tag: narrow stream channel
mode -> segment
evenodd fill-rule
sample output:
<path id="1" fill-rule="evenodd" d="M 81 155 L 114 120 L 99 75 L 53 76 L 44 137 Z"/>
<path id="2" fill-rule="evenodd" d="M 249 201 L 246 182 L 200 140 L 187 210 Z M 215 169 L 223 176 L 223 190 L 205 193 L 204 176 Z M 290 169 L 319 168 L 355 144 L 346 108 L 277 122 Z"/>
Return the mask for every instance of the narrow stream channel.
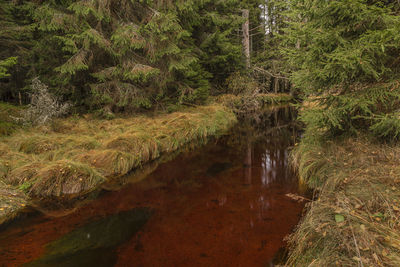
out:
<path id="1" fill-rule="evenodd" d="M 304 190 L 288 164 L 288 149 L 293 143 L 297 134 L 291 108 L 282 108 L 276 111 L 271 110 L 252 118 L 242 120 L 232 134 L 210 142 L 205 146 L 181 154 L 174 159 L 151 168 L 146 176 L 127 177 L 128 184 L 122 187 L 110 186 L 99 198 L 63 217 L 54 218 L 43 215 L 36 215 L 12 224 L 0 232 L 0 266 L 217 266 L 274 266 L 273 260 L 280 248 L 285 246 L 284 239 L 299 221 L 304 205 L 288 197 L 288 193 L 304 195 Z"/>

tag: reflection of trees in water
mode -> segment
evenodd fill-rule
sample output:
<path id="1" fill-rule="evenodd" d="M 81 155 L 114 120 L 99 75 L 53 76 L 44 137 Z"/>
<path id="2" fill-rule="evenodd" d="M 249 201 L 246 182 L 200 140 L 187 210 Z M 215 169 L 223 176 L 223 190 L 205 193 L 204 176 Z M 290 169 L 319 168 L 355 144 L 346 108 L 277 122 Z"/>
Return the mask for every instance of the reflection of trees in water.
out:
<path id="1" fill-rule="evenodd" d="M 296 117 L 296 112 L 294 108 L 288 106 L 286 107 L 266 110 L 262 112 L 247 114 L 241 117 L 238 124 L 233 131 L 234 134 L 230 136 L 227 141 L 227 145 L 241 150 L 242 152 L 247 150 L 248 142 L 252 142 L 252 145 L 259 143 L 266 143 L 267 146 L 275 146 L 277 147 L 288 146 L 293 143 L 293 138 L 297 135 L 295 119 Z"/>
<path id="2" fill-rule="evenodd" d="M 266 185 L 278 179 L 286 179 L 291 177 L 288 172 L 290 168 L 288 166 L 288 154 L 287 147 L 293 144 L 297 136 L 296 121 L 295 123 L 296 114 L 294 108 L 288 107 L 279 108 L 266 110 L 265 112 L 253 113 L 241 118 L 237 127 L 233 130 L 234 134 L 229 137 L 226 142 L 228 146 L 233 148 L 242 159 L 244 170 L 243 168 L 244 184 L 251 184 L 252 170 L 252 166 L 261 160 L 262 175 L 261 173 L 262 184 Z"/>
<path id="3" fill-rule="evenodd" d="M 293 186 L 293 179 L 297 178 L 291 171 L 289 164 L 289 156 L 288 147 L 294 144 L 298 134 L 297 127 L 295 120 L 296 116 L 295 110 L 289 107 L 271 110 L 261 113 L 253 114 L 240 120 L 238 126 L 235 130 L 235 134 L 230 137 L 227 141 L 228 145 L 236 150 L 243 163 L 243 174 L 244 184 L 253 186 L 260 184 L 262 188 L 278 182 L 283 186 Z M 249 208 L 255 211 L 255 217 L 251 216 L 248 220 L 251 228 L 256 221 L 261 221 L 268 220 L 271 215 L 270 211 L 271 207 L 275 205 L 275 195 L 266 194 L 264 190 L 260 190 L 257 197 L 249 203 Z"/>
<path id="4" fill-rule="evenodd" d="M 265 150 L 261 157 L 261 169 L 262 167 L 261 180 L 263 185 L 266 186 L 274 182 L 280 181 L 282 183 L 290 180 L 294 178 L 294 176 L 290 168 L 288 159 L 289 155 L 288 150 L 283 148 L 281 149 L 277 149 Z"/>

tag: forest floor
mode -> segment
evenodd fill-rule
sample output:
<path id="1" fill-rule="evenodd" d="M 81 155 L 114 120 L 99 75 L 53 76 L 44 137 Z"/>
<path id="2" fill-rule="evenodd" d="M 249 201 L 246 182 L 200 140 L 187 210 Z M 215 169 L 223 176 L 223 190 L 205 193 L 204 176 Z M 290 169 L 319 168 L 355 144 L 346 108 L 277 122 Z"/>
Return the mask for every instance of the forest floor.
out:
<path id="1" fill-rule="evenodd" d="M 99 119 L 92 115 L 80 116 L 72 116 L 67 118 L 54 120 L 49 125 L 29 128 L 21 127 L 14 123 L 12 117 L 18 117 L 19 108 L 6 104 L 0 104 L 0 121 L 4 122 L 5 129 L 0 139 L 0 219 L 0 224 L 10 220 L 29 205 L 31 199 L 49 200 L 55 202 L 82 198 L 86 196 L 105 182 L 125 175 L 132 170 L 158 158 L 162 155 L 177 151 L 191 143 L 201 144 L 207 142 L 210 137 L 220 135 L 228 131 L 237 121 L 233 108 L 228 103 L 217 98 L 212 100 L 210 104 L 204 106 L 188 107 L 178 112 L 167 114 L 154 114 L 126 116 L 109 120 Z M 287 95 L 272 95 L 260 95 L 257 100 L 261 106 L 269 104 L 291 101 L 291 97 Z M 241 106 L 240 97 L 229 97 L 235 100 L 236 106 Z"/>
<path id="2" fill-rule="evenodd" d="M 287 266 L 400 266 L 400 146 L 380 144 L 363 136 L 356 138 L 347 138 L 335 141 L 316 142 L 313 138 L 306 138 L 298 145 L 293 154 L 293 159 L 302 179 L 315 188 L 315 200 L 309 203 L 307 212 L 295 233 L 291 236 L 289 241 L 291 250 Z"/>

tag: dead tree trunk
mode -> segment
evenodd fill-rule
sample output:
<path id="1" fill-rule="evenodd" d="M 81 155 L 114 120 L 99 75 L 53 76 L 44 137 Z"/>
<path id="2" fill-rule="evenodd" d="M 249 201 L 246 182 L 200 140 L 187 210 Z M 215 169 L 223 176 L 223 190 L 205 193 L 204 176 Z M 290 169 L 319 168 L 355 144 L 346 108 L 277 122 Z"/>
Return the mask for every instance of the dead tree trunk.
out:
<path id="1" fill-rule="evenodd" d="M 246 68 L 249 69 L 251 65 L 250 58 L 250 49 L 249 30 L 249 10 L 244 9 L 243 11 L 242 9 L 242 15 L 245 20 L 245 21 L 242 26 L 243 38 L 242 42 L 243 46 L 245 61 Z"/>

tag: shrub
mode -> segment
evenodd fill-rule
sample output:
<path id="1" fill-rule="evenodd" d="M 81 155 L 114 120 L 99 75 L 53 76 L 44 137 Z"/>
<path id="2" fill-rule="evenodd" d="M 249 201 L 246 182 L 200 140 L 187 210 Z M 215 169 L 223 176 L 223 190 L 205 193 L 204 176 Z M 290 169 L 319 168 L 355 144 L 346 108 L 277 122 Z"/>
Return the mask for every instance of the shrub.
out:
<path id="1" fill-rule="evenodd" d="M 62 103 L 57 97 L 53 95 L 48 91 L 48 86 L 44 85 L 38 78 L 32 80 L 31 89 L 32 87 L 31 103 L 27 109 L 23 112 L 23 116 L 21 119 L 24 124 L 37 125 L 43 125 L 50 122 L 54 118 L 59 117 L 67 112 L 70 107 L 70 103 Z"/>

